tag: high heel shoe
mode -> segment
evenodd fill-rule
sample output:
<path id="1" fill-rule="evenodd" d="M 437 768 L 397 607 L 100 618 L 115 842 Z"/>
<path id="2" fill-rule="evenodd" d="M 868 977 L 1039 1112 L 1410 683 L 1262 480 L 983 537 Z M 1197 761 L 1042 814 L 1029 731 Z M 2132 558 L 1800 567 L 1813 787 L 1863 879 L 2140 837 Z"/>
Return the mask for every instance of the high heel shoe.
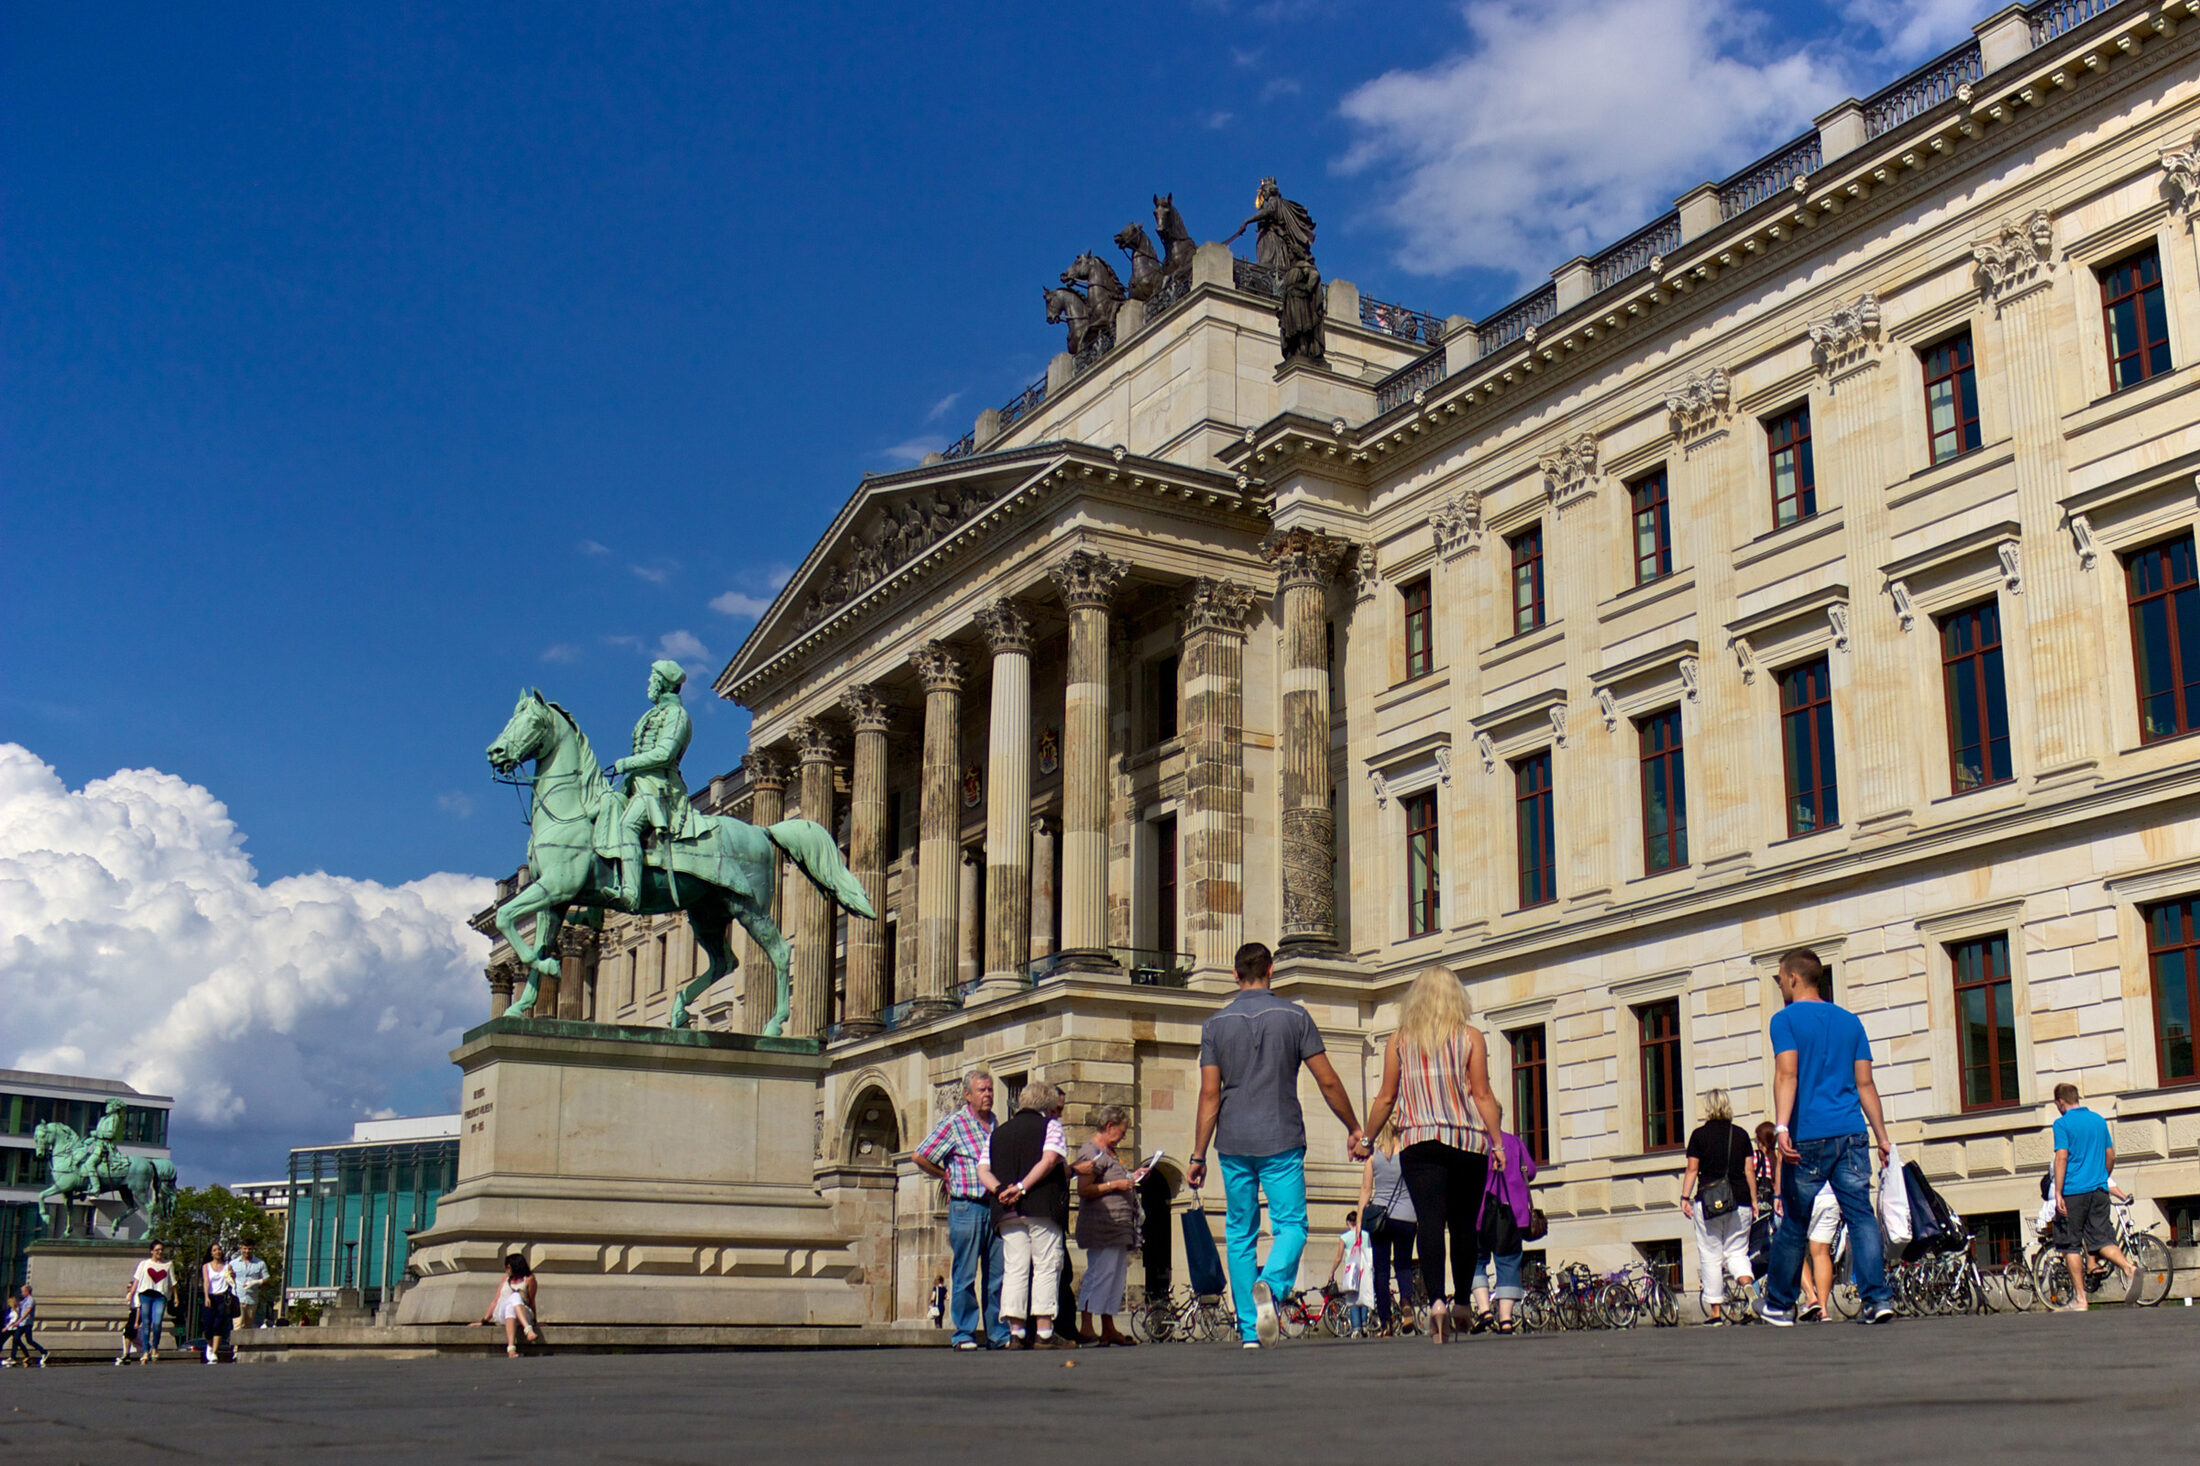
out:
<path id="1" fill-rule="evenodd" d="M 1431 1303 L 1427 1311 L 1428 1329 L 1432 1339 L 1439 1347 L 1447 1342 L 1450 1330 L 1449 1305 L 1442 1302 Z"/>

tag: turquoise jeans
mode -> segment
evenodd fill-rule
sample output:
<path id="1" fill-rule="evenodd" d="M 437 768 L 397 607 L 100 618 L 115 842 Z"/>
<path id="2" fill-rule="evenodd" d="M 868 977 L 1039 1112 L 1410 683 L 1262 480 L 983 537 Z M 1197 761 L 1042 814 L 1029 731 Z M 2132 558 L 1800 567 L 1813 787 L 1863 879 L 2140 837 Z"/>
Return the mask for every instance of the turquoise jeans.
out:
<path id="1" fill-rule="evenodd" d="M 1223 1154 L 1218 1157 L 1226 1195 L 1225 1235 L 1228 1271 L 1237 1319 L 1244 1341 L 1257 1339 L 1253 1290 L 1256 1279 L 1265 1279 L 1279 1302 L 1295 1290 L 1300 1261 L 1308 1239 L 1303 1147 L 1280 1154 L 1258 1157 Z M 1268 1205 L 1272 1239 L 1266 1267 L 1258 1265 L 1257 1244 L 1263 1195 Z"/>

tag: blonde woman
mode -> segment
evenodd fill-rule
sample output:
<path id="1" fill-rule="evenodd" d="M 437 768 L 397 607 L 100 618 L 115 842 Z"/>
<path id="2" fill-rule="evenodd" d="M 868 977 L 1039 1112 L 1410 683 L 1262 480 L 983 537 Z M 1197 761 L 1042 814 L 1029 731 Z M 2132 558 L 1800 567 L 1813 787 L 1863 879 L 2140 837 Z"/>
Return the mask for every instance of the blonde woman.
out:
<path id="1" fill-rule="evenodd" d="M 1751 1136 L 1734 1123 L 1731 1099 L 1726 1089 L 1714 1087 L 1702 1096 L 1702 1122 L 1687 1140 L 1687 1161 L 1681 1184 L 1680 1209 L 1694 1224 L 1699 1254 L 1702 1297 L 1708 1324 L 1717 1325 L 1727 1322 L 1723 1312 L 1729 1277 L 1738 1290 L 1746 1290 L 1753 1280 L 1748 1252 L 1750 1228 L 1758 1207 Z"/>
<path id="2" fill-rule="evenodd" d="M 1455 1294 L 1446 1288 L 1447 1231 L 1452 1287 L 1462 1296 L 1476 1277 L 1479 1216 L 1490 1169 L 1506 1166 L 1498 1103 L 1489 1085 L 1486 1041 L 1471 1022 L 1471 1005 L 1457 975 L 1446 967 L 1431 967 L 1407 990 L 1397 1032 L 1386 1046 L 1383 1079 L 1369 1117 L 1369 1131 L 1379 1131 L 1396 1114 L 1401 1169 L 1417 1216 L 1417 1239 L 1422 1280 L 1429 1302 L 1430 1336 L 1441 1345 L 1452 1332 Z"/>
<path id="3" fill-rule="evenodd" d="M 1375 1269 L 1376 1314 L 1379 1328 L 1386 1333 L 1395 1325 L 1411 1332 L 1412 1260 L 1418 1220 L 1398 1157 L 1399 1144 L 1394 1120 L 1375 1136 L 1363 1170 L 1359 1209 L 1363 1227 L 1369 1235 Z M 1394 1316 L 1392 1294 L 1395 1279 L 1398 1300 Z"/>

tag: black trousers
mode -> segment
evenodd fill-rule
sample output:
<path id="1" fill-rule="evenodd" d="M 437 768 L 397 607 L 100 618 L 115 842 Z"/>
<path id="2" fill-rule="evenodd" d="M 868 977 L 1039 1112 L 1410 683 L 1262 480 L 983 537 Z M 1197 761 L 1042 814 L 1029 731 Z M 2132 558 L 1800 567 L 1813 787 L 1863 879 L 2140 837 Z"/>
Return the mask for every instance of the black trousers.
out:
<path id="1" fill-rule="evenodd" d="M 1414 1248 L 1417 1237 L 1417 1223 L 1408 1223 L 1386 1218 L 1382 1226 L 1372 1233 L 1378 1320 L 1387 1325 L 1393 1318 L 1393 1277 L 1400 1297 L 1410 1299 Z"/>
<path id="2" fill-rule="evenodd" d="M 1401 1169 L 1417 1215 L 1417 1240 L 1423 1288 L 1431 1303 L 1452 1296 L 1463 1297 L 1471 1290 L 1477 1267 L 1479 1214 L 1487 1180 L 1487 1157 L 1432 1140 L 1406 1146 L 1399 1154 Z M 1449 1261 L 1455 1292 L 1446 1290 L 1447 1228 Z"/>

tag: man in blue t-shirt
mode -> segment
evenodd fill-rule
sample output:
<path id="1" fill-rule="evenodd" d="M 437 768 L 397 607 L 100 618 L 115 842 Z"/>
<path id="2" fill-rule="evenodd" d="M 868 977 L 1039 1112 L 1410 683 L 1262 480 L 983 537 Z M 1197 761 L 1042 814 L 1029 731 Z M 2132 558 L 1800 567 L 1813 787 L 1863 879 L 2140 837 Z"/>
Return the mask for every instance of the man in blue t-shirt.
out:
<path id="1" fill-rule="evenodd" d="M 1853 1275 L 1863 1304 L 1859 1323 L 1880 1325 L 1894 1318 L 1892 1295 L 1885 1278 L 1883 1240 L 1872 1205 L 1866 1122 L 1884 1165 L 1890 1148 L 1871 1069 L 1869 1041 L 1858 1017 L 1826 999 L 1826 973 L 1815 953 L 1799 948 L 1782 956 L 1777 977 L 1787 1006 L 1771 1019 L 1770 1032 L 1775 1058 L 1776 1132 L 1784 1166 L 1784 1215 L 1774 1237 L 1760 1316 L 1769 1324 L 1792 1326 L 1813 1203 L 1822 1188 L 1831 1185 L 1849 1233 Z M 1823 1304 L 1814 1306 L 1813 1316 L 1823 1319 Z"/>
<path id="2" fill-rule="evenodd" d="M 2081 1103 L 2077 1086 L 2063 1082 L 2053 1090 L 2059 1118 L 2054 1122 L 2053 1198 L 2056 1215 L 2056 1245 L 2060 1248 L 2073 1283 L 2074 1297 L 2064 1311 L 2085 1311 L 2088 1307 L 2085 1276 L 2085 1253 L 2096 1252 L 2124 1272 L 2127 1300 L 2134 1291 L 2137 1268 L 2116 1244 L 2109 1183 L 2115 1153 L 2109 1126 L 2103 1118 Z"/>

